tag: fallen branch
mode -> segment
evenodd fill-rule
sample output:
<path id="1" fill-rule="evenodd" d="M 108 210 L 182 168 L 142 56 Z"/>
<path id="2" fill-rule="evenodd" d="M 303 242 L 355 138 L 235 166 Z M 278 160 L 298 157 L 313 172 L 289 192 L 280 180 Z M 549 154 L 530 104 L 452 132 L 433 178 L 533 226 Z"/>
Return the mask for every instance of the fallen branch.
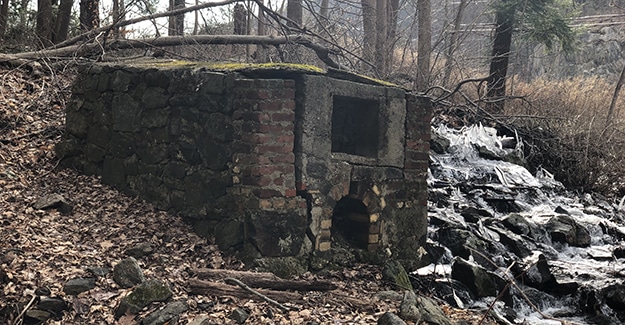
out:
<path id="1" fill-rule="evenodd" d="M 242 282 L 236 279 L 232 278 L 227 278 L 225 279 L 226 283 L 234 283 L 243 289 L 259 297 L 263 300 L 277 307 L 283 311 L 287 312 L 291 310 L 292 309 L 288 307 L 283 305 L 276 301 L 254 290 Z"/>
<path id="2" fill-rule="evenodd" d="M 189 279 L 189 285 L 190 293 L 195 294 L 199 294 L 213 296 L 230 296 L 242 299 L 254 299 L 259 296 L 248 291 L 237 286 L 221 283 L 207 281 L 203 281 L 198 279 Z M 285 291 L 279 291 L 264 289 L 256 289 L 257 292 L 271 299 L 282 302 L 299 302 L 303 303 L 303 296 L 297 293 Z"/>
<path id="3" fill-rule="evenodd" d="M 249 286 L 255 288 L 263 288 L 275 290 L 313 291 L 327 291 L 337 289 L 336 285 L 329 281 L 322 281 L 316 280 L 312 281 L 296 280 L 288 280 L 282 279 L 271 273 L 265 272 L 238 271 L 234 270 L 212 269 L 197 269 L 192 272 L 199 278 L 202 279 L 221 280 L 229 278 L 235 278 L 245 283 Z"/>

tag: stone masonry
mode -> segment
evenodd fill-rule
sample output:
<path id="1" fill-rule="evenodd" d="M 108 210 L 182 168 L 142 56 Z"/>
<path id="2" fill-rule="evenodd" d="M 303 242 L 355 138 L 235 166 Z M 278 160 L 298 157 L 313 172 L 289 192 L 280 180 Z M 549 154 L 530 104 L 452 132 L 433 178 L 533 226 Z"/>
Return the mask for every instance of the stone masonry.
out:
<path id="1" fill-rule="evenodd" d="M 424 244 L 427 224 L 427 175 L 431 110 L 429 100 L 398 88 L 373 82 L 357 82 L 331 77 L 324 72 L 279 66 L 218 69 L 206 65 L 169 62 L 126 65 L 95 65 L 84 68 L 74 86 L 71 100 L 67 108 L 66 133 L 56 150 L 63 164 L 102 177 L 102 182 L 152 202 L 159 208 L 183 215 L 199 234 L 213 237 L 222 249 L 239 251 L 249 246 L 265 257 L 305 257 L 314 252 L 330 252 L 339 238 L 360 250 L 399 260 L 409 268 L 416 268 L 418 249 Z"/>

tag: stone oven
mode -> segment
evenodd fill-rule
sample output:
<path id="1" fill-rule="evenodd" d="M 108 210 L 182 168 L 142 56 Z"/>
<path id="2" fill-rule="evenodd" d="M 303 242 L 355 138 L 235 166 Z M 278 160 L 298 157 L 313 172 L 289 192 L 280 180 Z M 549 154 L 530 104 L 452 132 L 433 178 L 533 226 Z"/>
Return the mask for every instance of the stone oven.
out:
<path id="1" fill-rule="evenodd" d="M 200 234 L 212 237 L 223 250 L 254 251 L 263 258 L 331 255 L 333 246 L 347 245 L 367 256 L 398 259 L 409 268 L 415 267 L 425 241 L 427 221 L 427 177 L 431 108 L 429 100 L 394 86 L 337 71 L 322 71 L 312 67 L 279 65 L 226 65 L 173 62 L 145 62 L 123 65 L 97 64 L 84 68 L 74 86 L 66 117 L 66 134 L 56 150 L 64 165 L 101 176 L 103 182 L 152 202 L 158 207 L 184 216 Z"/>

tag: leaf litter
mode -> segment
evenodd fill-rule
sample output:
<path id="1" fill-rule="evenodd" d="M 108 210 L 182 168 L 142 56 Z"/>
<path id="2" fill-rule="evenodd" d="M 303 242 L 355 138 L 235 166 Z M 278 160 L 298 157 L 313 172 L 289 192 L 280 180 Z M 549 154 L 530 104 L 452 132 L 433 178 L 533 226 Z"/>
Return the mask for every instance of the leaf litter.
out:
<path id="1" fill-rule="evenodd" d="M 243 263 L 221 252 L 212 242 L 193 233 L 192 228 L 179 217 L 159 210 L 147 202 L 123 194 L 101 183 L 98 177 L 82 175 L 73 170 L 59 167 L 53 146 L 61 139 L 64 127 L 64 108 L 71 95 L 72 69 L 52 71 L 45 75 L 34 77 L 21 69 L 0 69 L 0 324 L 22 324 L 20 317 L 38 290 L 48 290 L 51 297 L 58 297 L 70 305 L 69 310 L 47 324 L 137 324 L 148 314 L 162 307 L 165 303 L 153 303 L 134 316 L 125 315 L 116 321 L 113 315 L 120 299 L 131 291 L 117 287 L 110 273 L 97 279 L 95 288 L 73 297 L 63 293 L 63 285 L 70 279 L 93 276 L 88 268 L 111 268 L 126 256 L 125 250 L 141 243 L 149 243 L 154 250 L 151 254 L 140 258 L 139 264 L 147 278 L 154 278 L 167 284 L 173 292 L 173 299 L 185 301 L 190 308 L 179 317 L 178 324 L 185 324 L 201 316 L 207 316 L 210 324 L 237 324 L 230 316 L 235 308 L 244 308 L 250 315 L 246 324 L 373 324 L 386 311 L 398 312 L 400 301 L 379 300 L 375 295 L 379 291 L 393 289 L 382 282 L 379 266 L 361 265 L 320 275 L 306 274 L 301 278 L 332 280 L 340 288 L 330 293 L 311 292 L 303 293 L 305 302 L 289 313 L 282 312 L 268 303 L 227 297 L 213 297 L 188 294 L 187 282 L 194 268 L 218 268 L 240 270 L 246 268 Z M 39 198 L 51 194 L 61 194 L 73 208 L 71 212 L 64 214 L 54 209 L 38 210 L 31 207 Z M 474 314 L 464 315 L 447 307 L 452 318 L 472 321 L 480 318 Z"/>

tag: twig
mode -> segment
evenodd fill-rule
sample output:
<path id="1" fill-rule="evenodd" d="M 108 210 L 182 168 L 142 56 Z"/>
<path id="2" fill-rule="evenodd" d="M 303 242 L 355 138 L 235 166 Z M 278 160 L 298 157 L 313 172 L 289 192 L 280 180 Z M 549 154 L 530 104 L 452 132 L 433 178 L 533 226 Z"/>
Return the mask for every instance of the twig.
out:
<path id="1" fill-rule="evenodd" d="M 242 282 L 236 279 L 229 277 L 224 279 L 225 282 L 228 283 L 232 284 L 233 283 L 239 286 L 245 290 L 255 295 L 256 295 L 265 301 L 273 305 L 274 305 L 283 311 L 287 312 L 291 310 L 291 308 L 287 307 L 272 299 L 254 290 Z"/>
<path id="2" fill-rule="evenodd" d="M 33 295 L 30 301 L 29 302 L 20 313 L 17 317 L 17 321 L 16 321 L 15 325 L 19 325 L 22 324 L 23 320 L 23 317 L 25 313 L 30 307 L 33 303 L 37 296 L 38 295 Z"/>

